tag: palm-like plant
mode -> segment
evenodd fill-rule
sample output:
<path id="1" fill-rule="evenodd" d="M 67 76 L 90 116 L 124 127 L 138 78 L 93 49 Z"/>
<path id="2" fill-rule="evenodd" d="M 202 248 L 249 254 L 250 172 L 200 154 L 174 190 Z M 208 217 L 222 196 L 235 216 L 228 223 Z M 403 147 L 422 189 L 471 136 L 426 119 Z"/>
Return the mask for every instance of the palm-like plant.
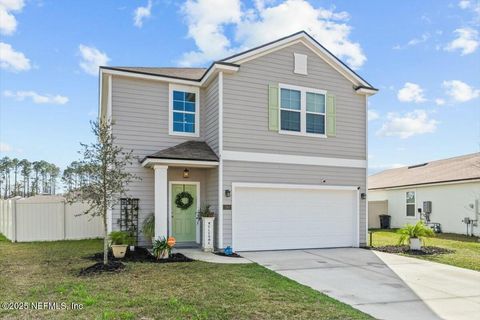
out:
<path id="1" fill-rule="evenodd" d="M 416 225 L 407 224 L 396 232 L 400 235 L 399 243 L 400 245 L 409 242 L 412 249 L 412 239 L 419 239 L 423 241 L 423 237 L 433 237 L 436 235 L 431 228 L 425 225 L 422 221 L 418 221 Z"/>

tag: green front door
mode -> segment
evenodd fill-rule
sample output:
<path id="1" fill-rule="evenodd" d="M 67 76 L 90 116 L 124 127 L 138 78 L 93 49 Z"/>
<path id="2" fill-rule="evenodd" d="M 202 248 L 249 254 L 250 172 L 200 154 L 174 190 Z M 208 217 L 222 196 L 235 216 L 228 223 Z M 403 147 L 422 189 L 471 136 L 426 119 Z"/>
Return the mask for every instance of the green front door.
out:
<path id="1" fill-rule="evenodd" d="M 172 230 L 172 234 L 178 242 L 187 242 L 196 240 L 196 222 L 197 200 L 197 189 L 196 185 L 184 184 L 173 184 L 172 187 Z M 190 207 L 185 209 L 179 208 L 175 202 L 177 195 L 185 191 L 189 193 L 193 198 L 193 202 Z"/>

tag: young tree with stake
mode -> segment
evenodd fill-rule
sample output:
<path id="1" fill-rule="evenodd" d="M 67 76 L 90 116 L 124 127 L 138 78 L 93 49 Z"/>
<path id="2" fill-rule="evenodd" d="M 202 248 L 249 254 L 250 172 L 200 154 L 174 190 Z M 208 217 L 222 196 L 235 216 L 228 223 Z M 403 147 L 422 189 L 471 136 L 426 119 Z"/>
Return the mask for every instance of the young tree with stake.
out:
<path id="1" fill-rule="evenodd" d="M 83 150 L 79 152 L 83 157 L 82 164 L 86 174 L 90 177 L 89 181 L 68 193 L 67 197 L 70 202 L 79 201 L 86 202 L 89 208 L 84 212 L 93 216 L 100 216 L 103 218 L 104 236 L 104 257 L 103 261 L 104 265 L 108 264 L 108 244 L 107 211 L 111 209 L 119 202 L 120 198 L 126 196 L 127 191 L 126 187 L 130 181 L 139 179 L 136 175 L 126 172 L 125 167 L 133 162 L 135 158 L 132 150 L 124 152 L 122 148 L 114 144 L 115 139 L 111 132 L 111 124 L 108 120 L 99 122 L 91 122 L 92 131 L 96 138 L 96 142 L 89 144 L 85 144 L 81 143 Z"/>

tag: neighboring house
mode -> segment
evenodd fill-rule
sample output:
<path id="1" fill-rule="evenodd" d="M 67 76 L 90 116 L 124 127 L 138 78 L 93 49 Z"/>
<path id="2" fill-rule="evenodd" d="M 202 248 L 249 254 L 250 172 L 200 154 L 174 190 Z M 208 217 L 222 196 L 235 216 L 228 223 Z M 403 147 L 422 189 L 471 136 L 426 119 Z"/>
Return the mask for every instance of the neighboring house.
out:
<path id="1" fill-rule="evenodd" d="M 368 178 L 369 228 L 379 228 L 378 215 L 388 213 L 391 217 L 391 227 L 401 227 L 407 223 L 414 224 L 427 212 L 430 204 L 430 223 L 440 223 L 443 232 L 460 233 L 467 234 L 467 225 L 463 222 L 466 217 L 477 222 L 480 227 L 480 152 L 467 155 L 384 171 L 371 176 Z M 478 227 L 473 226 L 474 234 L 480 235 Z M 472 223 L 468 227 L 470 235 Z"/>
<path id="2" fill-rule="evenodd" d="M 367 140 L 367 98 L 378 91 L 344 64 L 304 31 L 215 62 L 208 68 L 100 67 L 100 118 L 113 120 L 113 133 L 119 146 L 133 150 L 140 161 L 127 169 L 143 179 L 129 184 L 130 196 L 139 199 L 139 224 L 151 213 L 155 212 L 156 236 L 174 235 L 179 243 L 193 244 L 200 242 L 200 228 L 195 216 L 200 204 L 209 203 L 216 214 L 215 225 L 215 246 L 220 249 L 231 245 L 235 251 L 360 246 L 366 244 L 367 222 L 366 218 Z M 183 210 L 176 204 L 177 196 L 185 191 L 193 197 L 193 204 Z M 110 212 L 109 229 L 118 229 L 119 209 Z"/>

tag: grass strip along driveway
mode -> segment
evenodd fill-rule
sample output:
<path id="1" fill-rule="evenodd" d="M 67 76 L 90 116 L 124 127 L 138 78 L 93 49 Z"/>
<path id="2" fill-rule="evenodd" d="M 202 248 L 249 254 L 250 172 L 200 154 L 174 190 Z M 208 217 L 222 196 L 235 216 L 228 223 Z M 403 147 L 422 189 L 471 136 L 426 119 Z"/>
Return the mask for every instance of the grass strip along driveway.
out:
<path id="1" fill-rule="evenodd" d="M 53 302 L 70 304 L 74 303 L 84 305 L 82 310 L 0 310 L 0 318 L 72 319 L 276 319 L 371 319 L 368 315 L 318 292 L 279 275 L 256 264 L 236 265 L 213 264 L 200 262 L 156 264 L 150 263 L 126 263 L 127 267 L 119 273 L 97 275 L 89 277 L 78 277 L 79 270 L 95 262 L 84 258 L 102 250 L 102 240 L 65 241 L 37 243 L 11 243 L 2 238 L 0 242 L 0 302 Z"/>
<path id="2" fill-rule="evenodd" d="M 472 237 L 458 234 L 440 233 L 434 237 L 425 239 L 425 246 L 433 246 L 452 250 L 455 252 L 442 254 L 424 255 L 411 255 L 405 254 L 408 256 L 451 265 L 478 271 L 480 271 L 480 242 L 478 242 L 478 237 Z M 397 245 L 400 237 L 396 232 L 395 228 L 390 230 L 373 230 L 372 241 L 373 247 L 392 245 Z"/>

